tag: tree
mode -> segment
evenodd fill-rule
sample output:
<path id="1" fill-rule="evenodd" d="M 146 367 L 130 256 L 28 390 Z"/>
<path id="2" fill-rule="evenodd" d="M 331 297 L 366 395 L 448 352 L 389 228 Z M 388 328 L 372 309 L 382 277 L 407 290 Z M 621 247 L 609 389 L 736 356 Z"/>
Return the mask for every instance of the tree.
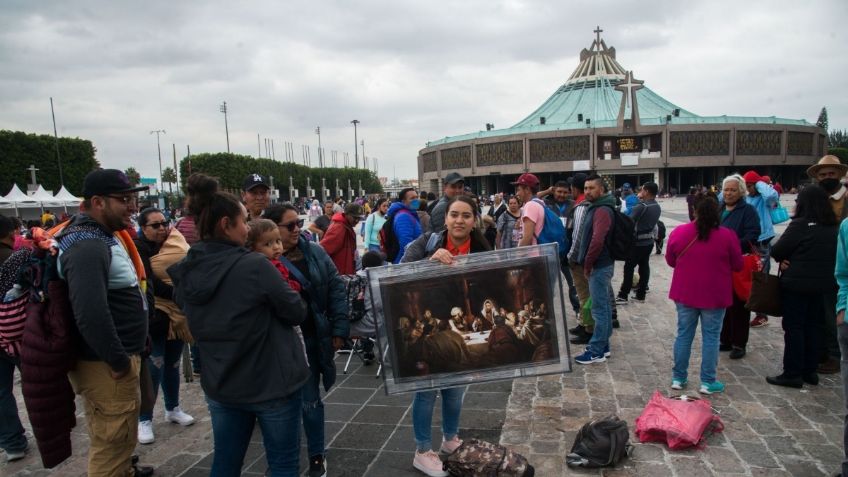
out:
<path id="1" fill-rule="evenodd" d="M 828 129 L 828 119 L 826 107 L 823 107 L 819 115 L 817 120 L 816 125 L 817 126 L 824 129 L 826 132 Z"/>
<path id="2" fill-rule="evenodd" d="M 828 139 L 829 147 L 834 148 L 848 148 L 848 130 L 834 130 L 828 134 Z"/>
<path id="3" fill-rule="evenodd" d="M 16 131 L 0 130 L 0 194 L 8 193 L 13 184 L 24 185 L 30 181 L 29 166 L 33 165 L 38 169 L 37 180 L 45 189 L 56 191 L 61 187 L 58 163 L 55 150 L 56 146 L 53 135 L 39 135 Z M 81 195 L 84 178 L 89 172 L 100 167 L 96 157 L 96 150 L 90 141 L 78 138 L 59 137 L 58 142 L 65 186 L 72 194 Z"/>
<path id="4" fill-rule="evenodd" d="M 169 183 L 169 190 L 172 195 L 173 193 L 173 184 L 177 182 L 177 177 L 176 173 L 172 167 L 166 167 L 162 173 L 162 178 L 163 182 Z"/>
<path id="5" fill-rule="evenodd" d="M 141 176 L 139 172 L 133 167 L 128 167 L 125 172 L 132 186 L 135 186 L 141 182 Z"/>

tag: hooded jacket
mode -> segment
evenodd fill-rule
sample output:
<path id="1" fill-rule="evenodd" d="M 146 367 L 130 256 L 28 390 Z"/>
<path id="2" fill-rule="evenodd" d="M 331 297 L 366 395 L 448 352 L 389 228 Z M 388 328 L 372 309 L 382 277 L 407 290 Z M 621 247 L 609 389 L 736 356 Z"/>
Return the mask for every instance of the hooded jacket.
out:
<path id="1" fill-rule="evenodd" d="M 386 216 L 389 221 L 394 215 L 393 225 L 395 234 L 399 243 L 399 251 L 393 263 L 400 263 L 407 245 L 411 243 L 421 235 L 422 231 L 417 212 L 410 209 L 399 201 L 392 204 L 388 210 Z M 431 228 L 434 219 L 431 215 Z"/>
<path id="2" fill-rule="evenodd" d="M 238 404 L 258 403 L 287 397 L 302 387 L 310 375 L 299 338 L 293 326 L 302 323 L 307 313 L 299 295 L 293 291 L 267 258 L 230 242 L 208 240 L 198 242 L 190 249 L 185 259 L 167 269 L 174 284 L 174 300 L 185 312 L 202 361 L 201 384 L 204 391 L 210 398 L 221 403 Z"/>
<path id="3" fill-rule="evenodd" d="M 589 209 L 587 210 L 580 226 L 580 238 L 575 262 L 583 265 L 584 270 L 590 271 L 594 268 L 608 266 L 614 262 L 609 253 L 607 242 L 614 222 L 613 211 L 615 207 L 615 199 L 613 195 L 607 193 L 588 205 Z"/>
<path id="4" fill-rule="evenodd" d="M 331 219 L 331 223 L 320 242 L 320 246 L 325 250 L 332 260 L 340 274 L 350 275 L 355 273 L 355 261 L 356 237 L 355 231 L 349 223 L 343 213 L 335 213 Z"/>
<path id="5" fill-rule="evenodd" d="M 750 253 L 752 244 L 756 244 L 761 231 L 760 226 L 760 222 L 756 209 L 741 199 L 725 218 L 723 214 L 726 210 L 726 205 L 723 203 L 720 211 L 723 217 L 721 225 L 734 231 L 739 239 L 741 248 L 743 254 Z"/>

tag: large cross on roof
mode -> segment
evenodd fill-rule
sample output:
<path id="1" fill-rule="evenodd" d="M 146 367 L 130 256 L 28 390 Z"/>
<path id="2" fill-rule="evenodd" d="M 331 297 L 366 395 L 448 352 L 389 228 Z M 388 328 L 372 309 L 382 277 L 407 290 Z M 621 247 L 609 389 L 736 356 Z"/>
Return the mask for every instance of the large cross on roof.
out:
<path id="1" fill-rule="evenodd" d="M 630 107 L 631 103 L 631 97 L 633 97 L 633 102 L 635 105 L 635 99 L 634 95 L 635 91 L 644 87 L 643 85 L 644 81 L 633 79 L 633 71 L 626 71 L 624 80 L 615 87 L 615 90 L 622 91 L 624 94 L 626 107 Z"/>
<path id="2" fill-rule="evenodd" d="M 596 33 L 596 40 L 598 44 L 599 46 L 600 44 L 600 33 L 604 32 L 603 31 L 600 27 L 601 26 L 597 26 L 595 30 L 594 29 L 594 33 Z"/>

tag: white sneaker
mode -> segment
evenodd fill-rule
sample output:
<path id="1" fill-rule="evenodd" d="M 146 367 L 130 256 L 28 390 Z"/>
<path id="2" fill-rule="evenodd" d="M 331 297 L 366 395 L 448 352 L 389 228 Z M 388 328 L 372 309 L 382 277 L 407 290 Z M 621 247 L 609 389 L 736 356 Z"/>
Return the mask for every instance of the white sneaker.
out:
<path id="1" fill-rule="evenodd" d="M 29 446 L 27 441 L 25 448 L 21 450 L 12 452 L 6 451 L 7 457 L 7 462 L 11 462 L 23 459 L 26 455 Z"/>
<path id="2" fill-rule="evenodd" d="M 448 454 L 452 454 L 458 448 L 459 448 L 463 441 L 456 436 L 454 436 L 451 440 L 447 441 L 443 440 L 440 448 L 440 452 Z"/>
<path id="3" fill-rule="evenodd" d="M 187 426 L 191 425 L 196 421 L 193 417 L 182 411 L 180 407 L 178 406 L 171 411 L 165 411 L 165 417 L 168 421 L 179 424 L 182 426 Z"/>
<path id="4" fill-rule="evenodd" d="M 147 420 L 145 421 L 140 421 L 138 425 L 138 442 L 141 444 L 148 444 L 153 443 L 155 439 L 153 431 L 153 425 L 151 420 Z"/>
<path id="5" fill-rule="evenodd" d="M 427 452 L 423 453 L 416 451 L 414 457 L 413 466 L 425 474 L 432 477 L 447 477 L 450 475 L 444 469 L 443 462 L 435 452 L 429 449 Z"/>

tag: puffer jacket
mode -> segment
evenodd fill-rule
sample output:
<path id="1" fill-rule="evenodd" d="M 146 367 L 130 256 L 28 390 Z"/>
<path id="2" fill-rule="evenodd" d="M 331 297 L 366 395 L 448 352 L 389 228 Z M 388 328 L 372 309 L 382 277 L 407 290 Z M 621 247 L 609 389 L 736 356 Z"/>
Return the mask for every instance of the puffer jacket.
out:
<path id="1" fill-rule="evenodd" d="M 771 255 L 777 262 L 788 260 L 790 265 L 781 275 L 781 286 L 800 293 L 833 293 L 837 288 L 834 272 L 836 260 L 838 224 L 827 225 L 811 223 L 801 217 L 792 220 L 778 241 L 772 246 Z"/>

